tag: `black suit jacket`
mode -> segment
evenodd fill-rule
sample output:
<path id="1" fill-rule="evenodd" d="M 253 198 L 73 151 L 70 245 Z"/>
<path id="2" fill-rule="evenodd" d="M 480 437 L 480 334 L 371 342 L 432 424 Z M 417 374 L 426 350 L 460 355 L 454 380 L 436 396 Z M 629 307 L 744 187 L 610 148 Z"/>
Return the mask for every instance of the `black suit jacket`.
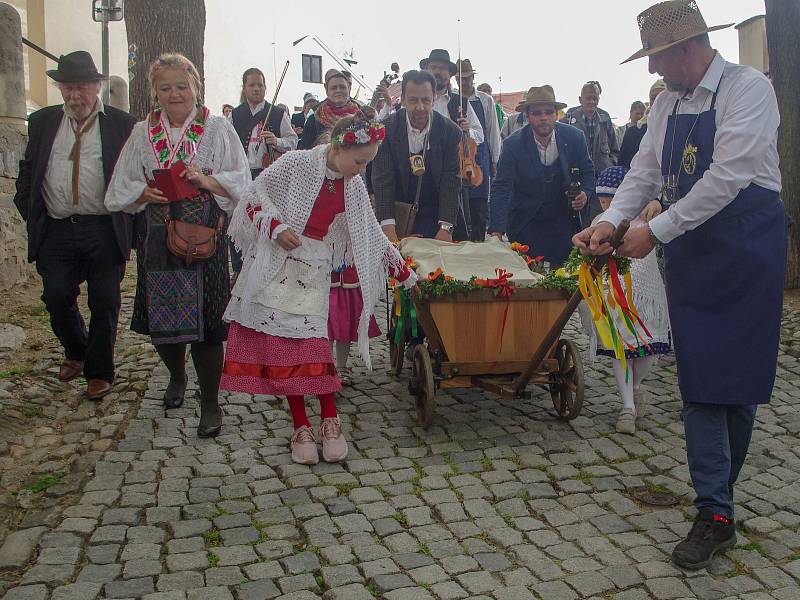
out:
<path id="1" fill-rule="evenodd" d="M 405 201 L 408 197 L 408 189 L 411 172 L 409 158 L 409 149 L 406 113 L 405 109 L 401 109 L 388 117 L 384 123 L 386 130 L 386 137 L 372 163 L 372 180 L 376 203 L 378 221 L 395 218 L 394 201 Z M 458 197 L 460 185 L 460 166 L 458 148 L 461 137 L 461 129 L 449 119 L 433 111 L 429 140 L 429 148 L 425 157 L 426 169 L 429 169 L 438 192 L 439 206 L 439 220 L 455 224 L 458 212 Z"/>
<path id="2" fill-rule="evenodd" d="M 64 114 L 62 105 L 45 107 L 29 116 L 28 131 L 29 139 L 24 158 L 20 162 L 14 203 L 27 224 L 28 242 L 28 261 L 35 262 L 46 232 L 48 219 L 46 207 L 42 192 L 43 183 L 53 144 Z M 109 182 L 119 155 L 136 122 L 132 115 L 106 105 L 105 112 L 98 115 L 102 148 L 103 169 L 106 186 Z M 112 213 L 112 221 L 119 251 L 124 260 L 129 259 L 132 242 L 133 217 L 126 213 Z"/>

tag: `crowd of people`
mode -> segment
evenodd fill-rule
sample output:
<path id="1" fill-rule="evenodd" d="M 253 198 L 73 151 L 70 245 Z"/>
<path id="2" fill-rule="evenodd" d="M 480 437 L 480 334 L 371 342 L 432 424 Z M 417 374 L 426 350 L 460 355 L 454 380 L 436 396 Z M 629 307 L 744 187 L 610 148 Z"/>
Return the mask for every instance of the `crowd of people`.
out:
<path id="1" fill-rule="evenodd" d="M 511 116 L 500 110 L 468 58 L 455 64 L 445 49 L 434 49 L 402 77 L 398 102 L 382 81 L 368 106 L 351 97 L 352 77 L 344 70 L 324 74 L 325 99 L 306 93 L 300 112 L 267 102 L 265 73 L 254 67 L 243 72 L 240 103 L 215 116 L 199 102 L 203 84 L 194 65 L 183 54 L 162 54 L 148 69 L 152 110 L 142 122 L 100 101 L 101 76 L 88 52 L 65 54 L 49 74 L 61 91 L 64 103 L 30 115 L 28 149 L 21 165 L 15 202 L 28 225 L 29 259 L 36 262 L 53 331 L 65 350 L 59 379 L 87 378 L 87 397 L 98 400 L 112 390 L 121 278 L 135 247 L 137 284 L 131 329 L 149 336 L 170 375 L 163 401 L 165 409 L 181 407 L 187 391 L 187 345 L 197 373 L 200 400 L 199 437 L 218 436 L 223 426 L 219 389 L 287 397 L 294 427 L 290 443 L 292 460 L 305 465 L 324 461 L 343 461 L 349 449 L 336 408 L 336 393 L 352 379 L 347 364 L 352 344 L 369 368 L 369 339 L 380 334 L 374 310 L 388 277 L 416 293 L 416 274 L 408 269 L 394 243 L 407 236 L 480 242 L 488 235 L 522 244 L 554 269 L 563 263 L 575 245 L 585 254 L 610 253 L 609 238 L 624 219 L 633 223 L 617 253 L 632 258 L 630 294 L 649 328 L 647 339 L 625 339 L 628 369 L 612 357 L 622 405 L 616 431 L 633 435 L 644 404 L 642 382 L 658 355 L 676 350 L 689 466 L 697 496 L 695 527 L 673 553 L 674 562 L 690 569 L 707 565 L 715 553 L 735 545 L 732 489 L 746 456 L 757 405 L 768 402 L 774 380 L 780 323 L 786 232 L 776 145 L 779 116 L 772 85 L 760 72 L 727 62 L 711 47 L 708 28 L 694 1 L 667 0 L 638 15 L 643 47 L 628 60 L 649 57 L 650 71 L 663 77 L 651 86 L 648 103 L 633 102 L 627 124 L 617 129 L 600 105 L 601 84 L 590 80 L 581 87 L 578 106 L 569 109 L 546 83 L 532 86 Z M 306 413 L 306 395 L 319 397 L 320 423 L 316 433 Z M 76 303 L 81 283 L 87 283 L 90 318 L 88 329 Z M 590 332 L 593 354 L 616 356 Z M 664 247 L 664 280 L 653 248 Z"/>

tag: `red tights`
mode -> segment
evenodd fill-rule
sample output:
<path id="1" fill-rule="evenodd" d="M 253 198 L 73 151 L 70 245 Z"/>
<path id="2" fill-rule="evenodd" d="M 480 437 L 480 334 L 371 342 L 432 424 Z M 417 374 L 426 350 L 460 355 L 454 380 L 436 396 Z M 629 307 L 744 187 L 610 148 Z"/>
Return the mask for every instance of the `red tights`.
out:
<path id="1" fill-rule="evenodd" d="M 306 413 L 304 396 L 298 395 L 290 395 L 287 398 L 291 413 L 294 427 L 296 429 L 303 426 L 311 427 L 310 422 Z M 338 417 L 335 405 L 335 393 L 323 394 L 318 396 L 320 401 L 321 409 L 321 419 Z"/>

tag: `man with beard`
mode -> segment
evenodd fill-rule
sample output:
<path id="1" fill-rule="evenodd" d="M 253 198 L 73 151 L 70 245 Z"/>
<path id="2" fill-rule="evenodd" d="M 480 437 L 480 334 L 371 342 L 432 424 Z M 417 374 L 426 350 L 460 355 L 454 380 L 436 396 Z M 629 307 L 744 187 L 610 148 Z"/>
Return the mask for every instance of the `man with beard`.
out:
<path id="1" fill-rule="evenodd" d="M 404 74 L 401 86 L 401 109 L 385 119 L 386 136 L 372 164 L 372 178 L 378 218 L 385 233 L 391 241 L 397 241 L 399 236 L 405 234 L 396 230 L 395 202 L 418 203 L 418 211 L 411 234 L 452 242 L 452 231 L 458 211 L 459 171 L 458 145 L 462 135 L 457 125 L 433 110 L 436 81 L 429 72 L 412 70 Z M 420 176 L 413 174 L 410 159 L 413 155 L 423 157 L 426 172 Z"/>
<path id="2" fill-rule="evenodd" d="M 695 492 L 697 515 L 688 536 L 674 547 L 671 559 L 680 567 L 699 570 L 710 564 L 717 553 L 736 546 L 733 489 L 748 453 L 757 407 L 770 401 L 777 369 L 787 248 L 787 217 L 780 198 L 781 182 L 777 144 L 780 117 L 775 92 L 768 78 L 753 68 L 727 62 L 712 46 L 707 33 L 733 25 L 707 26 L 694 0 L 674 0 L 655 4 L 637 17 L 643 47 L 625 62 L 649 56 L 649 71 L 660 75 L 668 88 L 657 97 L 647 121 L 648 130 L 610 207 L 595 224 L 574 237 L 575 244 L 586 254 L 610 253 L 609 238 L 624 219 L 633 219 L 650 200 L 660 195 L 664 211 L 642 227 L 629 230 L 617 252 L 633 258 L 644 258 L 659 241 L 664 247 L 666 292 L 681 392 L 688 467 Z"/>
<path id="3" fill-rule="evenodd" d="M 114 347 L 121 301 L 120 284 L 131 247 L 133 223 L 130 215 L 120 212 L 111 214 L 104 206 L 105 192 L 120 153 L 135 123 L 131 115 L 103 104 L 99 96 L 103 75 L 98 72 L 89 52 L 77 51 L 60 57 L 57 69 L 46 72 L 56 83 L 64 100 L 63 105 L 51 106 L 35 112 L 29 117 L 29 142 L 20 169 L 14 202 L 27 225 L 29 261 L 35 262 L 43 284 L 42 298 L 49 313 L 52 329 L 64 349 L 65 357 L 58 374 L 60 381 L 70 381 L 83 374 L 87 380 L 87 397 L 98 400 L 111 391 L 114 378 Z M 86 281 L 91 319 L 87 330 L 77 303 L 80 285 Z"/>
<path id="4" fill-rule="evenodd" d="M 506 233 L 510 241 L 529 246 L 530 256 L 542 256 L 552 266 L 560 265 L 571 252 L 573 234 L 600 212 L 599 206 L 590 206 L 588 200 L 592 195 L 595 185 L 594 169 L 582 132 L 571 126 L 556 122 L 558 110 L 565 107 L 564 103 L 556 102 L 552 86 L 531 87 L 516 111 L 527 114 L 528 124 L 504 141 L 495 178 L 493 182 L 489 229 L 491 235 L 501 238 Z M 568 197 L 572 169 L 578 169 L 581 190 L 573 200 Z"/>

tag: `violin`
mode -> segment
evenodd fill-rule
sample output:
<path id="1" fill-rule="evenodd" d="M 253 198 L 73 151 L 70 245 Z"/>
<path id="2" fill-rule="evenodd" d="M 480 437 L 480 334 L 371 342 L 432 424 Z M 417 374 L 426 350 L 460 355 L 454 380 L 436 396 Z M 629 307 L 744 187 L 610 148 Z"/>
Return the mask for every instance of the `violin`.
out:
<path id="1" fill-rule="evenodd" d="M 462 139 L 459 143 L 460 171 L 460 175 L 462 180 L 475 188 L 483 184 L 484 176 L 483 172 L 477 162 L 477 144 L 468 133 L 462 131 Z M 459 102 L 459 107 L 460 117 L 464 119 L 463 110 L 463 102 Z"/>
<path id="2" fill-rule="evenodd" d="M 460 171 L 461 180 L 474 187 L 478 187 L 483 183 L 484 175 L 481 168 L 477 163 L 477 144 L 471 137 L 468 132 L 462 132 L 462 139 L 459 143 Z M 459 95 L 459 113 L 460 119 L 464 119 L 464 97 Z M 460 35 L 459 37 L 459 59 L 458 64 L 459 70 L 458 74 L 459 78 L 459 82 L 463 81 L 462 74 L 462 65 L 460 49 Z"/>

